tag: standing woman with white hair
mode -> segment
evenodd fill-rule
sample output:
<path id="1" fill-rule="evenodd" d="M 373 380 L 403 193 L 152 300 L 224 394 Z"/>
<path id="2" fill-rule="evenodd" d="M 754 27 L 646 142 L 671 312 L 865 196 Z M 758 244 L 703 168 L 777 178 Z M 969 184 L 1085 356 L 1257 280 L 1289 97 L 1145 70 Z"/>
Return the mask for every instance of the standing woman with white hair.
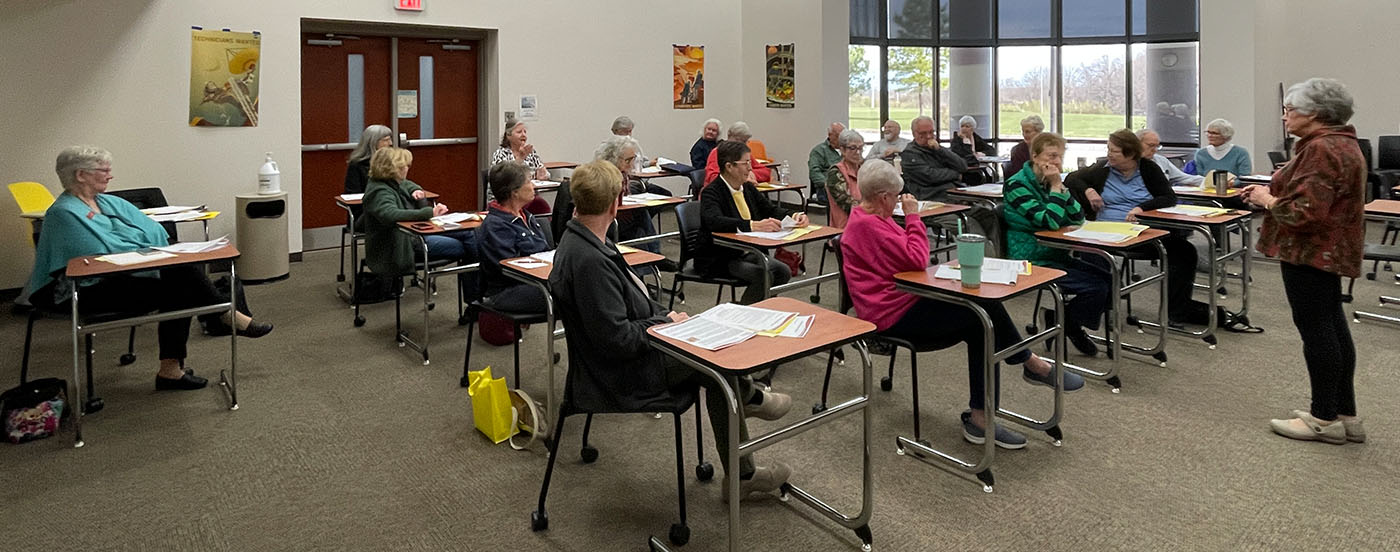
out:
<path id="1" fill-rule="evenodd" d="M 1224 171 L 1236 176 L 1246 176 L 1252 174 L 1252 166 L 1249 152 L 1244 148 L 1231 142 L 1235 133 L 1233 125 L 1225 119 L 1215 119 L 1206 125 L 1206 137 L 1208 144 L 1197 151 L 1194 157 L 1195 173 L 1202 176 L 1212 171 Z"/>
<path id="2" fill-rule="evenodd" d="M 1256 249 L 1279 260 L 1285 293 L 1301 338 L 1311 387 L 1310 409 L 1292 411 L 1292 418 L 1271 420 L 1272 430 L 1285 437 L 1341 444 L 1366 440 L 1357 410 L 1353 382 L 1356 364 L 1355 348 L 1342 307 L 1341 277 L 1359 277 L 1364 245 L 1364 211 L 1365 159 L 1359 147 L 1354 126 L 1346 124 L 1354 112 L 1352 95 L 1337 80 L 1314 78 L 1290 87 L 1284 97 L 1283 121 L 1289 133 L 1299 138 L 1293 159 L 1273 175 L 1269 186 L 1253 185 L 1243 189 L 1247 201 L 1266 210 Z"/>

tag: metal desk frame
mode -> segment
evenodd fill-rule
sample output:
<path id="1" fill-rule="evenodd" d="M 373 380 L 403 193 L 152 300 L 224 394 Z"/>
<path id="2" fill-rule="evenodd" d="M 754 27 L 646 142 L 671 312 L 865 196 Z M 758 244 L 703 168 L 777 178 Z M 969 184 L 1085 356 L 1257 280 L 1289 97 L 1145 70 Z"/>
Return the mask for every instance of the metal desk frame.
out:
<path id="1" fill-rule="evenodd" d="M 1240 274 L 1241 288 L 1241 307 L 1237 314 L 1247 316 L 1249 303 L 1252 231 L 1251 224 L 1253 214 L 1246 211 L 1227 221 L 1215 222 L 1209 217 L 1193 217 L 1189 220 L 1158 218 L 1150 211 L 1139 216 L 1139 221 L 1149 226 L 1169 229 L 1194 231 L 1204 237 L 1211 255 L 1211 264 L 1206 285 L 1193 284 L 1194 289 L 1207 289 L 1209 312 L 1206 326 L 1201 330 L 1190 330 L 1172 327 L 1167 327 L 1172 333 L 1203 339 L 1211 350 L 1217 349 L 1216 329 L 1218 300 L 1216 290 L 1225 285 L 1227 263 L 1238 257 L 1242 265 Z M 1215 228 L 1225 233 L 1238 229 L 1241 235 L 1241 247 L 1231 250 L 1228 243 L 1218 243 L 1213 236 Z M 1138 321 L 1141 326 L 1156 328 L 1161 324 L 1149 321 Z"/>
<path id="2" fill-rule="evenodd" d="M 408 347 L 421 354 L 423 366 L 430 365 L 429 346 L 431 325 L 429 316 L 434 306 L 432 299 L 433 293 L 433 281 L 439 277 L 476 271 L 480 270 L 480 263 L 458 264 L 433 270 L 427 254 L 426 236 L 436 234 L 440 232 L 426 234 L 413 231 L 398 225 L 397 230 L 417 239 L 424 259 L 419 264 L 415 273 L 419 280 L 423 295 L 423 339 L 421 344 L 412 340 L 401 324 L 400 301 L 395 302 L 396 333 L 395 338 L 399 347 Z M 462 318 L 464 311 L 463 301 L 457 300 L 458 320 Z"/>

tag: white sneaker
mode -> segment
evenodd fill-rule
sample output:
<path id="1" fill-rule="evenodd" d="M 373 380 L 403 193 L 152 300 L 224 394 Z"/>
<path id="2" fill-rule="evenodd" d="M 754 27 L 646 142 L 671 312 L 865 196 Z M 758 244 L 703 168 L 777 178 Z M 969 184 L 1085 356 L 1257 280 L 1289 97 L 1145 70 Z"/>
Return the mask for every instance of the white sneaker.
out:
<path id="1" fill-rule="evenodd" d="M 1347 441 L 1358 443 L 1364 443 L 1366 439 L 1366 434 L 1362 423 L 1362 419 L 1358 417 L 1354 417 L 1350 419 L 1345 419 L 1339 418 L 1344 426 Z M 1309 412 L 1304 410 L 1292 410 L 1293 416 L 1301 418 L 1304 414 L 1309 414 Z"/>

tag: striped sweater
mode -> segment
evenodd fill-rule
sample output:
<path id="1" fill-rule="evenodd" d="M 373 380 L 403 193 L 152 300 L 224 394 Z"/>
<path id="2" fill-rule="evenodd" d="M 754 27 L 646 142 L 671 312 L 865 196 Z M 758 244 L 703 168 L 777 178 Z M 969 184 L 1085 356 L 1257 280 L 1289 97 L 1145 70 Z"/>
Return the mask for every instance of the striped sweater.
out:
<path id="1" fill-rule="evenodd" d="M 1043 230 L 1054 230 L 1066 226 L 1082 224 L 1084 219 L 1080 204 L 1067 191 L 1051 193 L 1042 186 L 1034 172 L 1032 163 L 1026 163 L 1021 170 L 1006 180 L 1004 188 L 1004 215 L 1007 227 L 1007 249 L 1009 258 L 1029 260 L 1036 264 L 1055 267 L 1064 267 L 1070 262 L 1068 251 L 1045 247 L 1036 243 L 1034 233 Z"/>

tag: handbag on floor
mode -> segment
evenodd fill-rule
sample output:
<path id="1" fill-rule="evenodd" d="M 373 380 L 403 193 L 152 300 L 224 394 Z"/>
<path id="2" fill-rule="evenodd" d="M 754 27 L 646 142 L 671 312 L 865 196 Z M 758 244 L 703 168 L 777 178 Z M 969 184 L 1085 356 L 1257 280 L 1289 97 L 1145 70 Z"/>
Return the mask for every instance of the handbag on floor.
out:
<path id="1" fill-rule="evenodd" d="M 509 444 L 512 449 L 520 451 L 526 450 L 539 438 L 547 434 L 547 422 L 544 418 L 544 407 L 521 389 L 515 389 L 510 392 L 512 419 L 512 425 L 518 432 L 509 438 Z M 529 437 L 523 444 L 518 444 L 516 438 L 514 438 L 523 434 Z"/>
<path id="2" fill-rule="evenodd" d="M 480 311 L 477 322 L 478 332 L 482 340 L 492 345 L 499 346 L 509 345 L 520 338 L 512 321 L 489 311 Z"/>
<path id="3" fill-rule="evenodd" d="M 67 414 L 67 389 L 65 380 L 57 378 L 44 378 L 30 381 L 0 394 L 0 416 L 4 421 L 5 438 L 12 443 L 20 443 L 50 437 L 60 428 L 62 418 Z"/>
<path id="4" fill-rule="evenodd" d="M 468 393 L 471 398 L 474 426 L 494 443 L 498 444 L 508 439 L 516 433 L 515 420 L 512 414 L 511 399 L 504 378 L 492 378 L 491 368 L 487 366 L 481 370 L 468 372 L 469 385 Z"/>
<path id="5" fill-rule="evenodd" d="M 801 252 L 790 250 L 779 246 L 774 253 L 774 258 L 788 266 L 793 277 L 797 276 L 805 272 L 805 265 L 803 256 Z"/>

